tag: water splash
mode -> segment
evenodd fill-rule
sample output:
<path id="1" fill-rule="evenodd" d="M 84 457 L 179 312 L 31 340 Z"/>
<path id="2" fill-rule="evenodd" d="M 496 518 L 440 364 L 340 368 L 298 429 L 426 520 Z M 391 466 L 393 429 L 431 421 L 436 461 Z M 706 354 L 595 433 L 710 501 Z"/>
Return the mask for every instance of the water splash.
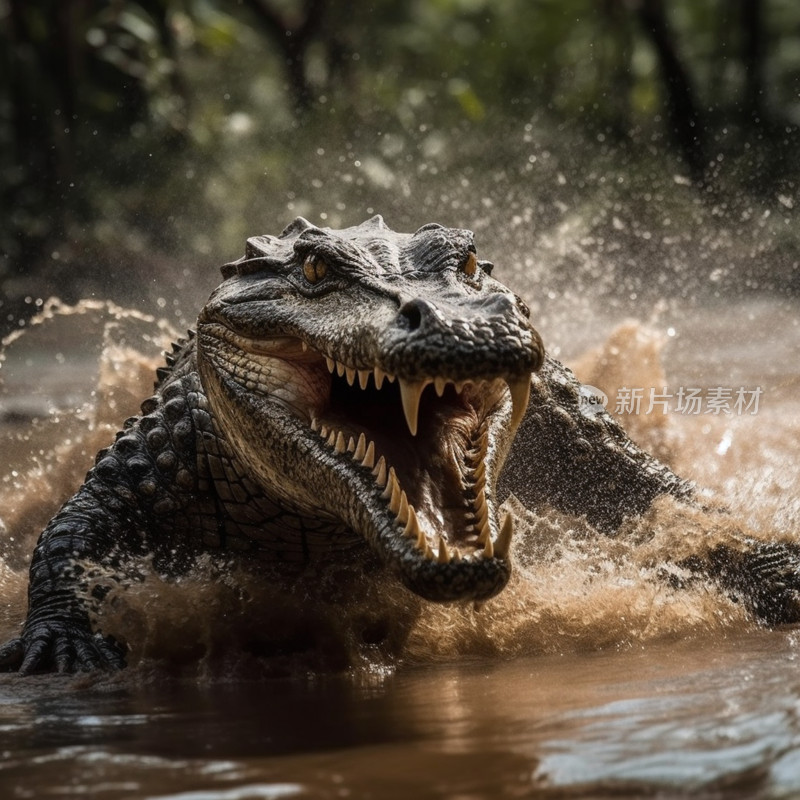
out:
<path id="1" fill-rule="evenodd" d="M 398 659 L 417 664 L 475 657 L 506 658 L 523 655 L 637 648 L 646 643 L 695 636 L 707 638 L 756 627 L 743 609 L 705 581 L 674 581 L 676 561 L 743 532 L 767 537 L 796 530 L 800 509 L 785 499 L 800 497 L 800 477 L 786 467 L 800 444 L 800 428 L 778 401 L 757 417 L 732 419 L 631 414 L 624 421 L 634 436 L 681 470 L 716 489 L 730 506 L 742 512 L 736 520 L 685 508 L 665 497 L 617 538 L 601 536 L 580 519 L 528 511 L 512 498 L 506 503 L 519 519 L 514 555 L 516 569 L 509 588 L 478 611 L 465 605 L 441 606 L 419 602 L 388 576 L 367 584 L 345 566 L 337 573 L 315 567 L 294 581 L 208 556 L 187 576 L 167 581 L 146 569 L 142 580 L 114 591 L 100 611 L 99 625 L 131 644 L 130 661 L 139 670 L 188 671 L 197 677 L 250 676 L 290 672 L 349 669 L 366 674 L 392 668 Z M 26 359 L 31 353 L 52 354 L 52 339 L 34 340 L 40 331 L 55 334 L 60 346 L 72 337 L 80 351 L 95 353 L 72 378 L 85 384 L 84 396 L 67 408 L 59 405 L 59 391 L 51 388 L 47 415 L 7 420 L 4 443 L 9 449 L 9 469 L 0 482 L 0 505 L 5 536 L 0 563 L 0 636 L 10 636 L 24 617 L 27 562 L 37 535 L 57 506 L 77 488 L 97 449 L 107 444 L 125 417 L 136 412 L 139 400 L 150 393 L 159 350 L 176 334 L 166 322 L 107 303 L 87 301 L 71 308 L 50 300 L 28 330 L 15 332 L 3 342 L 4 403 L 24 397 Z M 663 358 L 666 336 L 629 321 L 613 330 L 605 342 L 575 362 L 579 374 L 613 399 L 622 385 L 664 387 L 670 380 Z M 708 443 L 727 441 L 724 452 Z M 330 589 L 319 594 L 322 580 Z"/>

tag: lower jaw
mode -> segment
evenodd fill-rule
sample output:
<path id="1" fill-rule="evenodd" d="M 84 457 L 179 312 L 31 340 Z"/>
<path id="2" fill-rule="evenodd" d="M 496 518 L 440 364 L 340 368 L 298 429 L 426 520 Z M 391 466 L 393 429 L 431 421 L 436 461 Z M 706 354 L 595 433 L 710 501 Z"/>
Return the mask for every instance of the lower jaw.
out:
<path id="1" fill-rule="evenodd" d="M 414 594 L 426 600 L 440 603 L 484 601 L 500 593 L 509 581 L 512 568 L 507 545 L 498 556 L 485 554 L 483 545 L 476 549 L 468 543 L 453 544 L 453 539 L 448 539 L 447 547 L 451 550 L 444 559 L 428 539 L 426 553 L 415 544 L 412 538 L 404 537 L 397 523 L 386 520 L 368 539 L 371 549 L 380 563 L 391 572 Z M 468 554 L 456 556 L 453 551 L 457 545 Z M 501 531 L 498 539 L 504 539 Z M 489 546 L 491 553 L 492 539 Z"/>
<path id="2" fill-rule="evenodd" d="M 485 601 L 499 594 L 506 586 L 511 574 L 511 562 L 498 560 L 486 560 L 481 562 L 461 562 L 442 565 L 431 562 L 430 566 L 423 564 L 417 572 L 410 574 L 401 572 L 400 577 L 407 588 L 424 599 L 438 603 Z"/>

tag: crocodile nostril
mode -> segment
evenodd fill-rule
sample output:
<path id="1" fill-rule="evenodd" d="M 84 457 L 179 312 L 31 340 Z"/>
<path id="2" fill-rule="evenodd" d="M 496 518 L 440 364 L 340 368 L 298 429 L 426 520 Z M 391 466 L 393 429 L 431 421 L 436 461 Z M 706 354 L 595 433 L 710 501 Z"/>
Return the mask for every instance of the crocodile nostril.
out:
<path id="1" fill-rule="evenodd" d="M 404 304 L 400 310 L 400 314 L 407 322 L 409 330 L 413 331 L 419 329 L 422 323 L 422 313 L 420 300 L 413 300 Z"/>

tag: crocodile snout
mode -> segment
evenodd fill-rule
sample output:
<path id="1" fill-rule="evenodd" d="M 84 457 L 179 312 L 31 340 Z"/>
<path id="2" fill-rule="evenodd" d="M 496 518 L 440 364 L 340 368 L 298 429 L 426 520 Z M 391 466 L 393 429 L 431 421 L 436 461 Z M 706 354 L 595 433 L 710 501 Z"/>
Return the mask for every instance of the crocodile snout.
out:
<path id="1" fill-rule="evenodd" d="M 413 379 L 420 379 L 443 374 L 454 380 L 473 378 L 477 375 L 488 378 L 528 374 L 537 370 L 543 362 L 544 350 L 542 340 L 521 309 L 515 297 L 509 293 L 496 293 L 488 296 L 449 301 L 445 298 L 430 299 L 418 297 L 405 301 L 399 309 L 394 323 L 386 329 L 383 339 L 384 367 L 387 371 Z"/>

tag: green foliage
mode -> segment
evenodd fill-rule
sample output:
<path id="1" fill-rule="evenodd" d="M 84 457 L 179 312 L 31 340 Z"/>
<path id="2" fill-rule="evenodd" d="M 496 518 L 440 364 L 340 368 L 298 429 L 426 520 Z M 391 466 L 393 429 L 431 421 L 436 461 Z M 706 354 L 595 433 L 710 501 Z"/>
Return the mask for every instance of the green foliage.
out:
<path id="1" fill-rule="evenodd" d="M 468 208 L 448 205 L 478 171 L 519 181 L 583 180 L 581 192 L 569 201 L 583 206 L 614 202 L 595 163 L 602 160 L 610 174 L 627 169 L 626 187 L 661 181 L 672 187 L 664 197 L 685 196 L 671 178 L 688 172 L 668 104 L 676 100 L 652 33 L 642 22 L 639 2 L 584 0 L 380 0 L 359 4 L 337 0 L 153 0 L 71 3 L 0 0 L 0 42 L 7 62 L 0 72 L 0 162 L 3 204 L 11 210 L 0 229 L 0 275 L 23 284 L 35 270 L 70 280 L 93 260 L 109 253 L 128 264 L 155 250 L 179 259 L 231 252 L 268 217 L 326 209 L 328 222 L 351 221 L 370 210 L 391 208 L 402 219 L 410 203 L 457 217 Z M 713 207 L 728 192 L 727 209 L 740 205 L 740 191 L 768 198 L 793 195 L 798 150 L 795 125 L 800 121 L 800 6 L 792 0 L 762 0 L 757 60 L 747 61 L 748 31 L 740 11 L 746 4 L 705 0 L 670 0 L 665 6 L 668 37 L 688 78 L 704 139 L 705 183 L 692 191 Z M 58 271 L 50 255 L 55 251 L 73 269 Z M 543 225 L 553 212 L 546 203 L 537 210 Z M 561 158 L 570 162 L 552 173 L 544 169 Z M 775 240 L 787 241 L 786 226 L 776 226 Z M 746 92 L 755 84 L 757 103 Z"/>

